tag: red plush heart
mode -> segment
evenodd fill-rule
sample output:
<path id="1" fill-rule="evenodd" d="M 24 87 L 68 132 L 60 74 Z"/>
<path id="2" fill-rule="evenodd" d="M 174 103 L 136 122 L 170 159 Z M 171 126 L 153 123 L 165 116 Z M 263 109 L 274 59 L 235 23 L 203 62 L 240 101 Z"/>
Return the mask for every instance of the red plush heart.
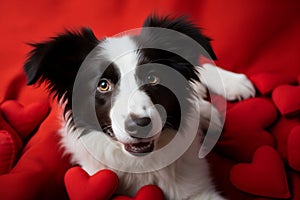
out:
<path id="1" fill-rule="evenodd" d="M 4 102 L 1 106 L 1 109 L 4 116 L 8 122 L 20 135 L 24 140 L 29 134 L 33 132 L 34 129 L 38 127 L 38 126 L 46 117 L 49 112 L 50 107 L 49 105 L 49 101 L 45 100 L 30 104 L 31 105 L 24 106 L 18 102 L 13 100 L 12 100 Z"/>
<path id="2" fill-rule="evenodd" d="M 135 197 L 132 198 L 124 196 L 119 196 L 112 199 L 114 200 L 164 200 L 164 195 L 160 188 L 159 188 L 156 186 L 152 185 L 148 185 L 141 188 L 138 192 Z"/>
<path id="3" fill-rule="evenodd" d="M 295 127 L 300 126 L 300 120 L 299 120 L 296 118 L 287 118 L 283 116 L 282 116 L 272 128 L 270 131 L 275 138 L 277 142 L 277 147 L 276 147 L 282 159 L 286 162 L 288 161 L 288 155 L 287 151 L 288 147 L 288 139 L 291 132 Z"/>
<path id="4" fill-rule="evenodd" d="M 275 104 L 278 108 L 282 115 L 289 116 L 294 116 L 299 114 L 300 112 L 300 86 L 283 85 L 281 86 L 280 86 L 275 89 L 274 90 L 272 94 L 272 98 Z"/>
<path id="5" fill-rule="evenodd" d="M 290 172 L 289 175 L 291 182 L 293 196 L 293 200 L 299 200 L 300 198 L 300 174 L 298 173 Z"/>
<path id="6" fill-rule="evenodd" d="M 65 183 L 67 191 L 71 200 L 80 200 L 84 199 L 93 200 L 107 200 L 111 198 L 117 188 L 118 184 L 118 179 L 117 175 L 113 172 L 109 170 L 102 170 L 98 172 L 92 176 L 89 176 L 82 168 L 78 167 L 73 167 L 66 172 L 65 177 Z"/>
<path id="7" fill-rule="evenodd" d="M 270 92 L 275 88 L 280 85 L 285 84 L 291 84 L 295 82 L 295 78 L 292 77 L 285 74 L 280 73 L 261 73 L 250 76 L 250 79 L 261 94 L 266 94 Z"/>
<path id="8" fill-rule="evenodd" d="M 13 165 L 16 158 L 16 156 L 18 152 L 16 152 L 16 145 L 12 137 L 7 131 L 1 130 L 0 131 L 0 175 L 8 173 L 11 169 Z"/>
<path id="9" fill-rule="evenodd" d="M 287 152 L 288 162 L 290 166 L 291 167 L 296 170 L 300 172 L 300 126 L 296 126 L 291 132 L 288 138 L 287 148 Z"/>
<path id="10" fill-rule="evenodd" d="M 276 150 L 269 146 L 261 146 L 255 153 L 251 164 L 238 164 L 233 167 L 230 173 L 230 179 L 233 185 L 242 191 L 256 195 L 277 198 L 289 198 L 290 194 L 286 178 L 285 169 L 283 165 L 282 161 L 279 155 Z"/>
<path id="11" fill-rule="evenodd" d="M 227 111 L 226 116 L 226 120 L 223 132 L 220 139 L 217 144 L 216 148 L 220 153 L 225 154 L 230 157 L 238 161 L 245 162 L 250 161 L 254 153 L 258 147 L 265 145 L 275 146 L 275 141 L 271 134 L 264 129 L 269 126 L 276 120 L 277 116 L 277 111 L 275 107 L 271 102 L 266 99 L 260 98 L 253 98 L 240 102 L 229 110 Z"/>

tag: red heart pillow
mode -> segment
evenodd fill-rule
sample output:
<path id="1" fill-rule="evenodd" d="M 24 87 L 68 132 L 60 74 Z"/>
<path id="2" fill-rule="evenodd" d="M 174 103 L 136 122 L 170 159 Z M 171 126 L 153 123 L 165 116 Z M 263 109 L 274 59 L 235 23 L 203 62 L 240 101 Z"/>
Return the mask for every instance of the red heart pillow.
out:
<path id="1" fill-rule="evenodd" d="M 0 108 L 1 109 L 4 116 L 8 122 L 20 135 L 23 139 L 26 139 L 29 135 L 29 134 L 33 132 L 38 126 L 46 117 L 49 112 L 50 108 L 48 100 L 41 100 L 41 101 L 24 106 L 18 102 L 14 100 L 10 100 L 3 103 Z"/>
<path id="2" fill-rule="evenodd" d="M 18 155 L 23 146 L 23 142 L 20 137 L 15 131 L 15 130 L 11 128 L 9 124 L 7 124 L 7 123 L 3 117 L 3 114 L 0 108 L 0 174 L 5 174 L 9 172 L 11 170 L 15 163 L 18 157 Z"/>
<path id="3" fill-rule="evenodd" d="M 280 85 L 285 84 L 291 84 L 295 82 L 295 78 L 292 77 L 285 74 L 273 73 L 261 73 L 250 76 L 250 79 L 255 86 L 259 91 L 262 94 L 266 94 L 270 92 L 275 88 Z"/>
<path id="4" fill-rule="evenodd" d="M 300 198 L 300 174 L 298 173 L 290 172 L 289 174 L 291 182 L 293 193 L 292 191 L 293 195 L 293 200 L 299 200 Z"/>
<path id="5" fill-rule="evenodd" d="M 272 98 L 275 104 L 279 110 L 282 115 L 289 116 L 296 116 L 300 114 L 300 85 L 296 86 L 288 85 L 283 85 L 281 86 L 280 86 L 275 89 L 274 90 L 272 94 Z"/>
<path id="6" fill-rule="evenodd" d="M 79 200 L 83 199 L 96 200 L 106 200 L 111 198 L 116 190 L 118 185 L 118 179 L 117 175 L 113 172 L 109 170 L 102 170 L 93 175 L 94 176 L 89 176 L 82 168 L 78 167 L 74 167 L 69 169 L 65 175 L 65 183 L 69 196 L 71 200 Z M 138 192 L 135 197 L 119 196 L 112 199 L 117 200 L 153 200 L 151 199 L 160 200 L 164 200 L 164 196 L 162 191 L 157 187 L 153 185 L 149 185 L 141 188 Z"/>
<path id="7" fill-rule="evenodd" d="M 164 197 L 163 191 L 162 193 L 161 189 L 154 185 L 149 185 L 142 187 L 138 192 L 135 197 L 131 198 L 132 197 L 120 196 L 113 198 L 113 200 L 162 200 L 166 199 Z"/>
<path id="8" fill-rule="evenodd" d="M 238 164 L 233 167 L 230 173 L 230 179 L 233 185 L 239 189 L 245 192 L 256 195 L 269 197 L 276 198 L 289 198 L 290 194 L 286 177 L 285 169 L 283 165 L 282 161 L 279 155 L 276 150 L 269 146 L 262 146 L 256 151 L 250 164 Z"/>
<path id="9" fill-rule="evenodd" d="M 290 166 L 291 167 L 296 170 L 300 172 L 300 126 L 296 126 L 298 127 L 293 128 L 290 134 L 289 135 L 287 145 L 287 152 L 288 162 Z"/>
<path id="10" fill-rule="evenodd" d="M 65 183 L 67 191 L 71 200 L 80 200 L 84 199 L 93 200 L 107 200 L 111 198 L 117 188 L 118 184 L 118 179 L 117 175 L 113 172 L 109 170 L 102 170 L 98 172 L 92 176 L 89 176 L 82 168 L 78 167 L 73 167 L 66 172 L 65 177 Z"/>
<path id="11" fill-rule="evenodd" d="M 12 168 L 17 158 L 19 151 L 22 147 L 22 143 L 20 139 L 13 137 L 11 134 L 4 130 L 0 130 L 0 175 L 8 173 Z"/>
<path id="12" fill-rule="evenodd" d="M 276 120 L 277 116 L 277 111 L 275 107 L 269 100 L 262 98 L 253 98 L 238 103 L 226 112 L 226 117 L 225 126 L 219 141 L 218 142 L 216 148 L 221 154 L 225 154 L 229 157 L 234 159 L 238 161 L 250 161 L 255 151 L 261 146 L 266 145 L 275 146 L 275 141 L 271 134 L 265 130 L 269 126 Z"/>
<path id="13" fill-rule="evenodd" d="M 291 118 L 281 117 L 277 122 L 272 128 L 270 131 L 271 131 L 273 136 L 275 137 L 277 144 L 277 150 L 279 153 L 282 159 L 287 162 L 288 160 L 288 155 L 287 151 L 288 147 L 288 139 L 290 134 L 295 127 L 300 126 L 300 122 L 299 120 L 295 118 Z M 298 148 L 294 149 L 297 151 Z"/>
<path id="14" fill-rule="evenodd" d="M 42 101 L 29 105 L 25 107 L 16 101 L 14 100 L 4 101 L 0 106 L 0 174 L 4 174 L 9 172 L 11 170 L 18 158 L 18 155 L 23 146 L 23 140 L 27 138 L 30 133 L 43 121 L 49 111 L 49 105 L 48 101 Z"/>
<path id="15" fill-rule="evenodd" d="M 282 159 L 287 162 L 288 158 L 287 153 L 287 147 L 288 139 L 289 135 L 294 127 L 299 126 L 300 126 L 300 120 L 294 118 L 290 119 L 292 118 L 281 117 L 272 128 L 271 131 L 277 142 L 277 150 L 279 153 Z"/>

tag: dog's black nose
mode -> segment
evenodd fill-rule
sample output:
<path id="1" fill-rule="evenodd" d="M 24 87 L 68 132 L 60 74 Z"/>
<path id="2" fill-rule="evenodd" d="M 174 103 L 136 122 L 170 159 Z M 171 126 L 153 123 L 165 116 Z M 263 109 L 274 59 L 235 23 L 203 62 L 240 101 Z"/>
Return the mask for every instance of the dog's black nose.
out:
<path id="1" fill-rule="evenodd" d="M 152 129 L 152 125 L 151 120 L 149 117 L 139 117 L 135 115 L 130 115 L 125 121 L 125 129 L 131 137 L 143 139 L 141 138 L 147 138 L 147 137 L 150 133 Z"/>

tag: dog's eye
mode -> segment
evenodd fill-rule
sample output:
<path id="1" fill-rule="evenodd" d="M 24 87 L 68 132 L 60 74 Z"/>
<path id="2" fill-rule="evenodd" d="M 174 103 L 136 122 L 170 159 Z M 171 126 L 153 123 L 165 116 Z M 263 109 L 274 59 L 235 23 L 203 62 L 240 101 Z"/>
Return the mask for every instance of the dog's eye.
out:
<path id="1" fill-rule="evenodd" d="M 105 79 L 101 79 L 99 82 L 97 89 L 99 92 L 103 93 L 108 92 L 112 90 L 112 85 L 109 80 Z"/>
<path id="2" fill-rule="evenodd" d="M 147 79 L 147 83 L 153 85 L 157 85 L 159 83 L 159 79 L 157 75 L 153 73 L 149 73 L 151 74 L 148 74 Z"/>

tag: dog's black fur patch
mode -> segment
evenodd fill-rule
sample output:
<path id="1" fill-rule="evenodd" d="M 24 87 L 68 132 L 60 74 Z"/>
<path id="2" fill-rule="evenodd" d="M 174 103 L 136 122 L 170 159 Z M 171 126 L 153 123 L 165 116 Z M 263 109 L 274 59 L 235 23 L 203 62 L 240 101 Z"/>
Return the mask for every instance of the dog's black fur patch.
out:
<path id="1" fill-rule="evenodd" d="M 35 48 L 29 53 L 27 61 L 25 62 L 24 69 L 27 75 L 27 84 L 30 85 L 37 83 L 47 82 L 50 93 L 53 93 L 55 97 L 57 96 L 59 100 L 68 101 L 65 107 L 65 113 L 72 109 L 72 95 L 73 85 L 78 71 L 83 61 L 92 49 L 100 43 L 90 28 L 83 28 L 78 32 L 74 32 L 68 31 L 50 39 L 50 40 L 40 43 L 29 44 Z"/>
<path id="2" fill-rule="evenodd" d="M 147 72 L 151 71 L 157 74 L 164 83 L 153 87 L 146 84 L 141 88 L 143 90 L 149 95 L 153 103 L 162 105 L 167 113 L 166 125 L 169 125 L 176 130 L 180 126 L 181 116 L 186 116 L 180 111 L 184 111 L 188 112 L 189 104 L 188 100 L 193 92 L 187 81 L 200 81 L 195 69 L 199 64 L 198 60 L 200 55 L 208 56 L 213 59 L 217 58 L 210 44 L 210 39 L 202 34 L 200 29 L 184 17 L 181 17 L 173 19 L 169 17 L 159 17 L 154 15 L 149 17 L 145 20 L 141 34 L 135 37 L 134 38 L 138 45 L 140 54 L 139 63 L 142 67 L 138 67 L 136 73 L 140 80 L 145 79 Z M 163 71 L 157 67 L 152 67 L 151 64 L 155 66 L 155 64 L 164 65 L 169 67 L 177 71 L 187 80 L 186 82 L 174 80 L 167 71 Z M 164 87 L 163 85 L 168 85 L 168 87 Z M 179 101 L 178 97 L 182 97 Z"/>
<path id="3" fill-rule="evenodd" d="M 110 63 L 100 78 L 100 80 L 103 78 L 109 80 L 114 85 L 114 89 L 112 92 L 102 93 L 98 92 L 100 91 L 96 91 L 95 97 L 95 105 L 96 113 L 98 120 L 100 126 L 103 131 L 104 132 L 112 137 L 114 137 L 114 136 L 111 125 L 111 120 L 109 116 L 112 105 L 113 107 L 114 101 L 114 97 L 118 92 L 118 83 L 121 77 L 119 69 L 116 67 L 114 63 Z"/>

